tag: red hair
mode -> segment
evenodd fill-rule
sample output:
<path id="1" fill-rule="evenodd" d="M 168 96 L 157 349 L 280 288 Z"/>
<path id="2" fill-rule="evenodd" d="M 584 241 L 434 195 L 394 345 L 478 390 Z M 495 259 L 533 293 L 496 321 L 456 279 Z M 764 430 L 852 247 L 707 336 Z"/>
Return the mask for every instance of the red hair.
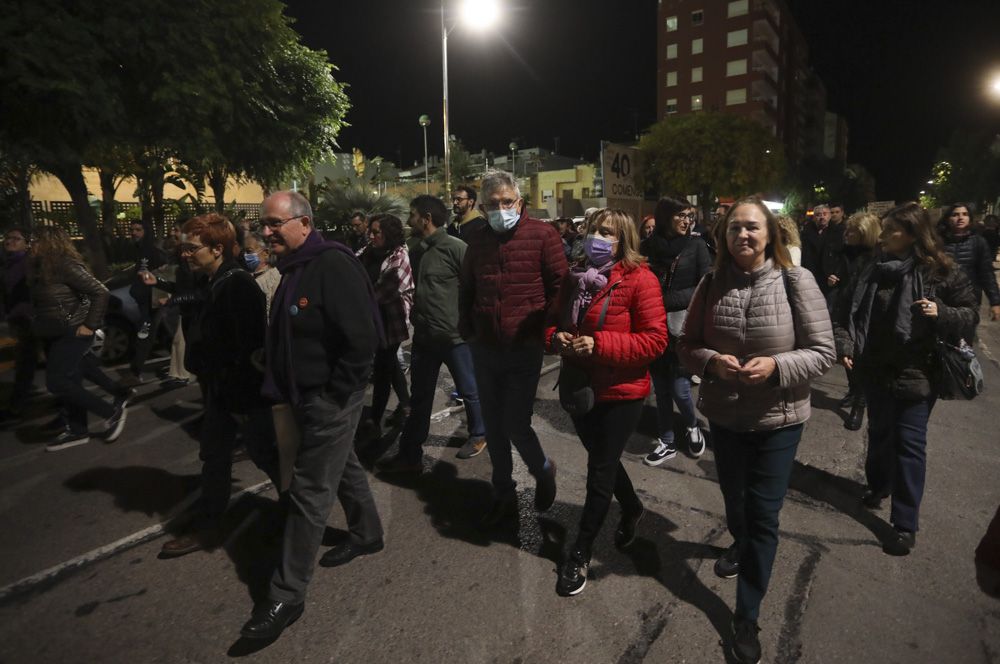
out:
<path id="1" fill-rule="evenodd" d="M 232 256 L 236 245 L 236 231 L 231 221 L 226 217 L 216 213 L 209 213 L 194 217 L 185 222 L 181 230 L 183 234 L 189 236 L 194 235 L 199 236 L 202 244 L 211 247 L 222 245 L 224 256 Z"/>

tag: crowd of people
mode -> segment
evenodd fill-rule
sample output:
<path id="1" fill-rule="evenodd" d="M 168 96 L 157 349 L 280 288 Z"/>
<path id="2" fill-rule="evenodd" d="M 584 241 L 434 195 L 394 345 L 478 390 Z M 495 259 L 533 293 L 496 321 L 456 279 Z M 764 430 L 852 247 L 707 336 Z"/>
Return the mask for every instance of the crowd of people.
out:
<path id="1" fill-rule="evenodd" d="M 155 336 L 160 322 L 174 318 L 169 379 L 178 387 L 195 377 L 203 398 L 201 500 L 187 530 L 164 544 L 161 557 L 181 556 L 219 545 L 230 493 L 234 446 L 240 438 L 248 456 L 274 483 L 284 514 L 280 561 L 241 635 L 272 640 L 301 615 L 329 514 L 338 499 L 346 515 L 349 537 L 323 553 L 318 564 L 332 568 L 385 548 L 383 527 L 358 451 L 391 424 L 400 432 L 397 450 L 377 461 L 376 473 L 420 474 L 441 364 L 447 367 L 465 411 L 468 437 L 456 456 L 467 460 L 488 452 L 494 499 L 482 519 L 485 528 L 515 523 L 519 511 L 512 457 L 515 449 L 534 480 L 534 508 L 546 512 L 557 499 L 557 469 L 531 424 L 544 354 L 560 357 L 560 396 L 587 456 L 585 499 L 575 538 L 557 574 L 556 592 L 569 597 L 584 591 L 596 540 L 615 498 L 621 509 L 613 543 L 624 551 L 633 544 L 645 510 L 621 459 L 650 393 L 656 395 L 657 439 L 643 462 L 657 467 L 684 451 L 699 458 L 711 442 L 732 542 L 713 567 L 720 578 L 738 577 L 731 646 L 737 662 L 760 661 L 758 617 L 777 551 L 779 515 L 810 409 L 810 383 L 838 361 L 848 372 L 845 427 L 856 431 L 869 413 L 864 506 L 874 509 L 890 498 L 893 537 L 882 543 L 886 553 L 905 556 L 915 545 L 926 470 L 927 423 L 939 393 L 936 342 L 973 341 L 984 292 L 994 320 L 1000 317 L 1000 294 L 992 267 L 997 247 L 974 228 L 971 206 L 955 203 L 938 221 L 916 203 L 901 204 L 881 217 L 862 211 L 848 217 L 842 205 L 818 205 L 805 225 L 774 215 L 758 197 L 737 199 L 700 224 L 698 210 L 684 197 L 664 196 L 649 219 L 636 220 L 620 209 L 590 209 L 581 226 L 561 217 L 551 224 L 531 217 L 513 175 L 490 170 L 478 190 L 462 185 L 453 192 L 451 214 L 441 199 L 426 194 L 411 200 L 407 221 L 389 214 L 354 214 L 347 244 L 329 241 L 318 231 L 309 201 L 297 192 L 279 191 L 264 199 L 258 231 L 213 213 L 196 216 L 175 227 L 170 249 L 154 253 L 137 228 L 134 294 L 144 314 L 140 334 Z M 88 412 L 103 420 L 100 431 L 107 443 L 122 435 L 133 390 L 106 377 L 93 350 L 109 296 L 61 228 L 46 226 L 5 233 L 4 313 L 19 346 L 13 407 L 30 394 L 38 340 L 45 347 L 47 387 L 63 409 L 52 452 L 89 442 Z M 108 393 L 106 399 L 82 387 L 85 377 Z M 408 367 L 400 347 L 411 340 Z M 131 366 L 141 376 L 144 356 Z M 386 415 L 393 391 L 398 406 Z M 692 386 L 700 383 L 696 410 Z"/>

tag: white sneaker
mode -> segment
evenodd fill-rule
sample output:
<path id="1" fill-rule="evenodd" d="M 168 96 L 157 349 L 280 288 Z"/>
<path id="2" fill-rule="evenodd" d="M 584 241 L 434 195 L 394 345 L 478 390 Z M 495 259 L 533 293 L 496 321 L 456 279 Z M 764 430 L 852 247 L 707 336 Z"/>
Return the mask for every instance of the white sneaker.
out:
<path id="1" fill-rule="evenodd" d="M 673 441 L 665 441 L 658 439 L 656 448 L 645 457 L 643 461 L 646 465 L 655 467 L 667 460 L 675 457 L 677 453 L 677 449 Z"/>
<path id="2" fill-rule="evenodd" d="M 696 458 L 702 456 L 706 448 L 706 442 L 703 434 L 698 426 L 687 428 L 687 437 L 690 454 Z"/>

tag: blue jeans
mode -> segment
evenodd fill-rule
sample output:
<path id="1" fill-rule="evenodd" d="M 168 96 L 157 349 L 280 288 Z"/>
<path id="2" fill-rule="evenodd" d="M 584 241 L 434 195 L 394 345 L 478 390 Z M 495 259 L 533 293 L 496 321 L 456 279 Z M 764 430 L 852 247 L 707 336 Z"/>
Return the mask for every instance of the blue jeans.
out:
<path id="1" fill-rule="evenodd" d="M 544 472 L 546 457 L 538 438 L 531 425 L 534 404 L 544 351 L 541 345 L 513 348 L 506 348 L 473 343 L 471 347 L 474 361 L 476 381 L 479 390 L 487 437 L 487 447 L 492 463 L 492 483 L 497 496 L 514 492 L 516 485 L 512 477 L 513 466 L 511 445 L 516 447 L 531 474 L 537 477 Z"/>
<path id="2" fill-rule="evenodd" d="M 404 425 L 399 444 L 400 452 L 407 461 L 414 463 L 422 458 L 422 445 L 429 435 L 430 421 L 440 368 L 442 364 L 446 365 L 455 383 L 457 391 L 464 403 L 470 438 L 483 438 L 486 433 L 473 366 L 472 354 L 467 343 L 453 345 L 449 342 L 442 344 L 414 341 L 411 351 L 411 412 Z"/>
<path id="3" fill-rule="evenodd" d="M 673 404 L 676 404 L 685 427 L 694 427 L 697 423 L 695 409 L 691 394 L 691 381 L 681 368 L 676 354 L 668 351 L 651 364 L 650 370 L 656 401 L 658 431 L 660 439 L 666 442 L 672 442 L 674 438 L 674 421 Z"/>
<path id="4" fill-rule="evenodd" d="M 873 492 L 892 496 L 890 521 L 898 529 L 913 532 L 918 530 L 919 509 L 925 484 L 926 466 L 927 424 L 936 399 L 905 401 L 896 398 L 886 390 L 866 384 L 865 389 L 869 415 L 868 446 L 865 468 L 868 485 Z"/>
<path id="5" fill-rule="evenodd" d="M 104 419 L 110 418 L 116 412 L 113 405 L 88 391 L 82 385 L 84 374 L 85 356 L 89 351 L 94 337 L 77 337 L 73 330 L 58 338 L 46 340 L 46 386 L 49 392 L 58 399 L 66 412 L 70 430 L 75 434 L 86 434 L 88 430 L 88 413 L 93 413 Z"/>
<path id="6" fill-rule="evenodd" d="M 769 431 L 735 432 L 711 423 L 711 430 L 720 485 L 724 498 L 728 528 L 739 550 L 739 573 L 735 616 L 739 618 L 757 621 L 760 604 L 767 590 L 778 543 L 779 514 L 787 489 L 797 448 L 803 429 L 802 424 Z"/>

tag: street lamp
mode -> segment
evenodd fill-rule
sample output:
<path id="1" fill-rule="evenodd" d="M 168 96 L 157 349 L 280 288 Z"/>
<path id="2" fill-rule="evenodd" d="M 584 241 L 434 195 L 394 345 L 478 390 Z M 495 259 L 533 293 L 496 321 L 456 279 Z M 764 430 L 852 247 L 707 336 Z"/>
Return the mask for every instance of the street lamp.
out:
<path id="1" fill-rule="evenodd" d="M 441 0 L 442 69 L 443 91 L 443 127 L 444 149 L 444 181 L 446 193 L 451 191 L 450 144 L 448 90 L 447 46 L 447 41 L 450 30 L 446 25 L 445 14 L 445 0 Z M 472 28 L 482 30 L 490 26 L 499 19 L 499 9 L 495 0 L 465 0 L 461 12 L 461 18 L 463 23 Z"/>
<path id="2" fill-rule="evenodd" d="M 428 115 L 424 114 L 418 118 L 418 124 L 423 128 L 424 148 L 425 181 L 425 194 L 429 194 L 429 177 L 428 154 L 427 128 L 430 124 L 430 119 Z"/>
<path id="3" fill-rule="evenodd" d="M 516 154 L 517 146 L 516 142 L 510 142 L 508 146 L 511 152 L 511 171 L 512 175 L 516 178 L 516 163 L 515 158 Z"/>
<path id="4" fill-rule="evenodd" d="M 1000 71 L 995 71 L 990 77 L 987 87 L 988 95 L 992 97 L 996 101 L 1000 101 Z"/>

